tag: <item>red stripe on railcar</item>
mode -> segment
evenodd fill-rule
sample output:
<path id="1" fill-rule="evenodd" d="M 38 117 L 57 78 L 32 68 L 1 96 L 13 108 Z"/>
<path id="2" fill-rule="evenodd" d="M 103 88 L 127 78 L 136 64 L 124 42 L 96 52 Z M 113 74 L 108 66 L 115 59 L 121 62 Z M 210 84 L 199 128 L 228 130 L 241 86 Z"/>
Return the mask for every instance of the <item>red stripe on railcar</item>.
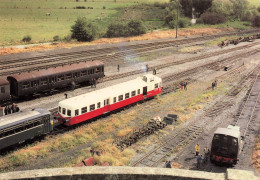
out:
<path id="1" fill-rule="evenodd" d="M 106 113 L 123 107 L 134 103 L 140 101 L 144 99 L 143 94 L 141 94 L 131 98 L 109 105 L 105 106 L 101 108 L 78 116 L 72 117 L 62 117 L 62 115 L 60 114 L 58 114 L 60 118 L 58 118 L 59 122 L 68 126 L 70 126 L 88 120 Z M 162 87 L 159 88 L 148 92 L 147 91 L 147 96 L 144 97 L 147 98 L 148 98 L 156 95 L 162 92 Z M 63 122 L 65 118 L 67 122 Z"/>

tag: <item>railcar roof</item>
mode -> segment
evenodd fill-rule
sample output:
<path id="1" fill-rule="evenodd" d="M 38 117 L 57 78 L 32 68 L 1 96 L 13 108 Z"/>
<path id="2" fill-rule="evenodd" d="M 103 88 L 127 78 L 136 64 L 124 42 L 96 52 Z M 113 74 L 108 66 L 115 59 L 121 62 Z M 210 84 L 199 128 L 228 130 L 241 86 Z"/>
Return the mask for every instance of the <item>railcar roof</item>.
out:
<path id="1" fill-rule="evenodd" d="M 9 84 L 8 80 L 4 79 L 5 78 L 0 77 L 0 86 Z"/>
<path id="2" fill-rule="evenodd" d="M 20 74 L 16 74 L 9 76 L 14 78 L 19 82 L 25 81 L 28 80 L 37 79 L 52 75 L 57 74 L 69 72 L 77 70 L 79 71 L 93 66 L 102 66 L 105 64 L 101 61 L 97 60 L 93 61 L 82 62 L 77 64 L 75 64 L 67 65 L 55 67 L 47 68 L 49 69 L 44 69 L 36 70 L 28 72 L 24 72 Z"/>
<path id="3" fill-rule="evenodd" d="M 59 106 L 68 108 L 69 109 L 78 109 L 86 106 L 87 105 L 95 104 L 99 102 L 103 103 L 104 100 L 110 97 L 117 97 L 120 95 L 126 95 L 124 94 L 128 92 L 131 93 L 131 91 L 139 89 L 141 90 L 141 88 L 147 85 L 145 81 L 142 80 L 143 77 L 137 77 L 139 78 L 122 83 L 105 88 L 88 93 L 74 97 L 64 100 L 59 103 Z M 154 80 L 158 82 L 160 78 L 156 76 L 151 75 L 144 75 L 147 77 L 154 77 Z"/>
<path id="4" fill-rule="evenodd" d="M 25 122 L 38 117 L 42 115 L 50 114 L 50 112 L 44 109 L 36 109 L 34 110 L 30 110 L 22 111 L 8 115 L 0 117 L 0 130 L 3 129 Z"/>
<path id="5" fill-rule="evenodd" d="M 237 129 L 223 128 L 218 128 L 215 132 L 214 134 L 220 134 L 229 136 L 239 138 L 240 136 L 240 131 Z"/>

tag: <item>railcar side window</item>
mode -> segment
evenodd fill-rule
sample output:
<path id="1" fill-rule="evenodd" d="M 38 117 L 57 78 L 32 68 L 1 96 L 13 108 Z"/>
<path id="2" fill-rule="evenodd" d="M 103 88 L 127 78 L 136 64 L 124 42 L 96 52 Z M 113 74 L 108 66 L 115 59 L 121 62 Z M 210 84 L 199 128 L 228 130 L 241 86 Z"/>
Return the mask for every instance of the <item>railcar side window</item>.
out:
<path id="1" fill-rule="evenodd" d="M 107 98 L 106 103 L 109 104 L 109 99 L 108 100 Z"/>
<path id="2" fill-rule="evenodd" d="M 96 73 L 100 72 L 100 68 L 96 68 Z"/>
<path id="3" fill-rule="evenodd" d="M 88 70 L 84 71 L 81 72 L 81 76 L 83 76 L 87 75 L 87 71 Z"/>
<path id="4" fill-rule="evenodd" d="M 121 96 L 118 96 L 118 101 L 122 101 L 123 99 L 123 95 L 119 95 Z"/>
<path id="5" fill-rule="evenodd" d="M 61 112 L 61 107 L 59 105 L 59 112 Z"/>
<path id="6" fill-rule="evenodd" d="M 81 114 L 88 112 L 87 111 L 87 107 L 83 107 L 81 110 Z"/>
<path id="7" fill-rule="evenodd" d="M 158 88 L 158 83 L 155 84 L 155 89 Z"/>
<path id="8" fill-rule="evenodd" d="M 139 95 L 140 94 L 140 90 L 139 88 L 137 94 Z"/>
<path id="9" fill-rule="evenodd" d="M 70 73 L 65 75 L 66 77 L 66 79 L 71 79 L 72 78 L 72 74 Z"/>
<path id="10" fill-rule="evenodd" d="M 126 93 L 125 95 L 125 99 L 128 99 L 129 97 L 129 93 Z"/>
<path id="11" fill-rule="evenodd" d="M 5 93 L 5 87 L 1 87 L 1 93 Z"/>
<path id="12" fill-rule="evenodd" d="M 101 103 L 99 101 L 97 104 L 97 109 L 100 108 Z"/>
<path id="13" fill-rule="evenodd" d="M 90 105 L 90 111 L 96 110 L 95 109 L 95 104 L 91 104 L 93 105 Z"/>
<path id="14" fill-rule="evenodd" d="M 64 75 L 61 75 L 57 76 L 57 81 L 61 81 L 64 80 Z"/>
<path id="15" fill-rule="evenodd" d="M 113 102 L 116 103 L 116 98 L 115 96 Z"/>
<path id="16" fill-rule="evenodd" d="M 79 110 L 77 110 L 79 109 L 75 110 L 75 116 L 78 116 L 79 114 Z"/>
<path id="17" fill-rule="evenodd" d="M 62 108 L 62 114 L 66 115 L 64 114 L 66 114 L 66 109 L 64 108 Z"/>
<path id="18" fill-rule="evenodd" d="M 136 91 L 132 91 L 131 93 L 131 97 L 135 96 L 136 95 Z"/>
<path id="19" fill-rule="evenodd" d="M 68 109 L 67 111 L 67 115 L 70 116 L 71 116 L 71 110 Z"/>

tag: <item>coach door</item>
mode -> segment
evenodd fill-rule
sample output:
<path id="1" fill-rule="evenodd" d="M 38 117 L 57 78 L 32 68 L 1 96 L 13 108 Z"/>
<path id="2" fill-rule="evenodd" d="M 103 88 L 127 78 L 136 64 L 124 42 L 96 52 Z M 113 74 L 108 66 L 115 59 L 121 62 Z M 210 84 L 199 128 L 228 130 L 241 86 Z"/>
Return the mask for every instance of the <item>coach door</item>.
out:
<path id="1" fill-rule="evenodd" d="M 147 86 L 143 87 L 143 95 L 146 96 L 147 94 Z"/>

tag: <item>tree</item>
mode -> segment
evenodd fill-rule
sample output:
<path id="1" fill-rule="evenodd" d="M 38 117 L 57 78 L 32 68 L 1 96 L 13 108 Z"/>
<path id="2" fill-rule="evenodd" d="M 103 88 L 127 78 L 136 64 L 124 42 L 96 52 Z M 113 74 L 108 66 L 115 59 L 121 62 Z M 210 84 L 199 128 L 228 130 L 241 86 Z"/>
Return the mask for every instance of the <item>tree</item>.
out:
<path id="1" fill-rule="evenodd" d="M 211 12 L 216 12 L 214 13 L 225 15 L 223 16 L 227 17 L 233 14 L 233 5 L 231 1 L 229 0 L 213 0 L 211 8 L 208 10 Z"/>
<path id="2" fill-rule="evenodd" d="M 239 18 L 239 19 L 244 15 L 246 11 L 248 11 L 249 2 L 246 0 L 231 0 L 231 1 L 233 5 L 233 10 L 235 18 Z"/>
<path id="3" fill-rule="evenodd" d="M 115 37 L 126 36 L 126 28 L 124 24 L 115 22 L 111 24 L 108 27 L 106 34 L 107 37 Z"/>
<path id="4" fill-rule="evenodd" d="M 71 37 L 78 40 L 79 41 L 92 41 L 95 37 L 97 32 L 96 27 L 92 25 L 93 24 L 87 22 L 85 18 L 77 18 L 74 25 L 71 28 L 72 35 Z"/>
<path id="5" fill-rule="evenodd" d="M 255 27 L 260 27 L 260 16 L 258 15 L 257 15 L 253 17 L 251 21 L 252 21 L 252 25 Z"/>
<path id="6" fill-rule="evenodd" d="M 180 0 L 180 3 L 184 12 L 185 16 L 190 17 L 192 16 L 192 8 L 196 9 L 195 10 L 196 15 L 199 17 L 208 9 L 212 6 L 212 1 L 214 0 Z"/>

